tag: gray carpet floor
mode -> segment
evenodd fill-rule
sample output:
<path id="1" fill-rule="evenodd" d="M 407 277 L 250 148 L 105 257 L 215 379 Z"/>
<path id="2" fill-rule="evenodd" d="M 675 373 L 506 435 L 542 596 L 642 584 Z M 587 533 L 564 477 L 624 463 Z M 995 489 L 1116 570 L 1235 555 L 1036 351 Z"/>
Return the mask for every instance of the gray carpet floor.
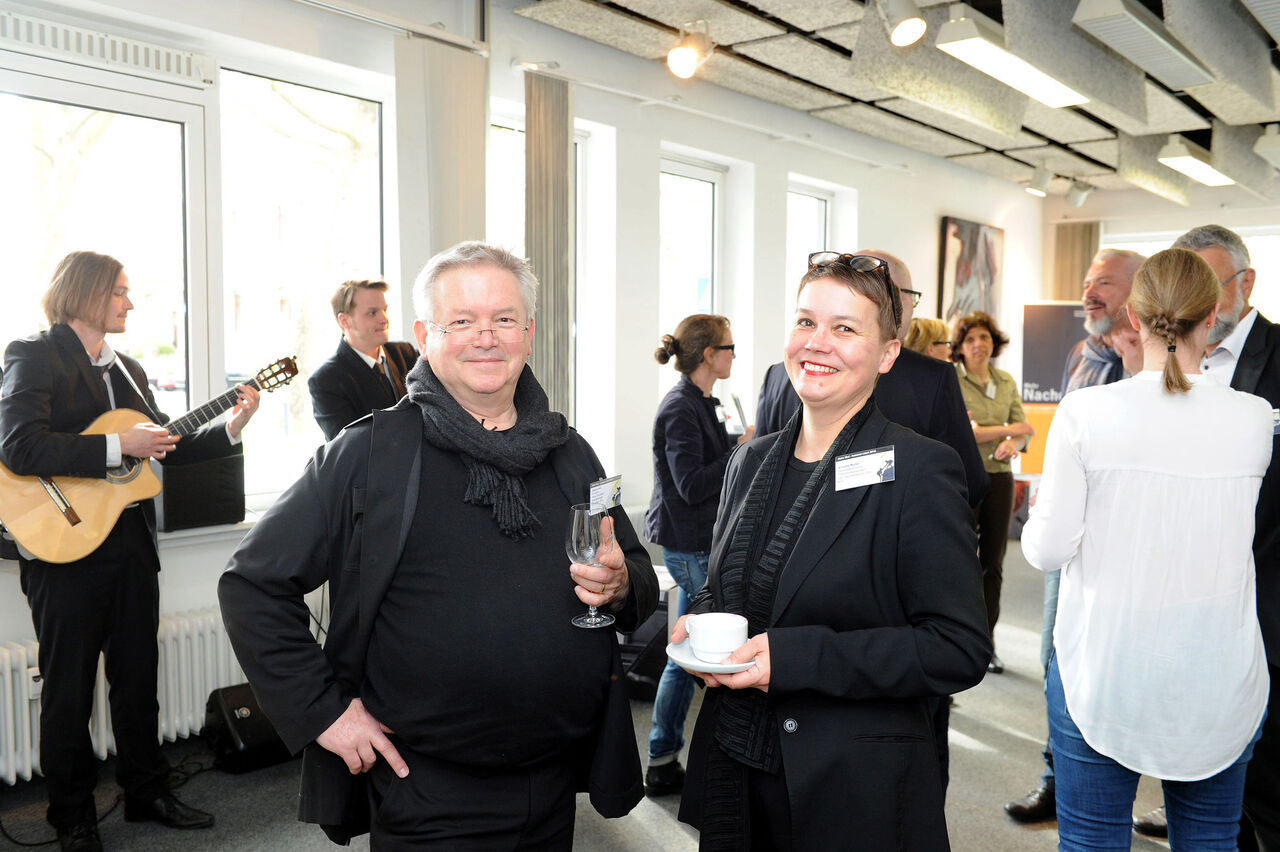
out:
<path id="1" fill-rule="evenodd" d="M 998 649 L 1007 666 L 1003 675 L 988 675 L 981 684 L 957 696 L 951 719 L 951 775 L 947 811 L 952 847 L 961 852 L 1036 852 L 1057 849 L 1056 823 L 1022 827 L 1003 815 L 1001 804 L 1034 788 L 1041 770 L 1040 749 L 1046 732 L 1038 655 L 1042 581 L 1040 574 L 1026 564 L 1016 543 L 1011 541 L 1006 563 L 1001 620 L 996 633 Z M 198 741 L 183 741 L 167 747 L 174 765 L 193 773 L 180 790 L 181 799 L 216 813 L 218 823 L 208 831 L 181 832 L 123 821 L 110 764 L 103 767 L 98 799 L 103 843 L 110 852 L 227 852 L 301 852 L 334 848 L 316 828 L 295 822 L 298 761 L 236 776 L 210 769 L 212 757 Z M 679 796 L 646 799 L 626 818 L 606 821 L 595 814 L 582 796 L 579 800 L 575 848 L 589 852 L 641 852 L 697 849 L 697 832 L 675 820 Z M 39 780 L 0 789 L 0 822 L 9 838 L 0 836 L 0 849 L 54 840 L 52 831 L 44 822 L 44 787 Z M 1161 804 L 1159 785 L 1143 778 L 1134 812 L 1144 811 Z M 647 701 L 633 704 L 639 748 L 644 752 L 652 706 Z M 1134 835 L 1133 849 L 1148 852 L 1168 846 Z M 352 849 L 368 849 L 367 837 L 353 841 Z M 687 722 L 691 732 L 698 698 Z M 850 839 L 849 850 L 857 850 L 857 839 Z"/>

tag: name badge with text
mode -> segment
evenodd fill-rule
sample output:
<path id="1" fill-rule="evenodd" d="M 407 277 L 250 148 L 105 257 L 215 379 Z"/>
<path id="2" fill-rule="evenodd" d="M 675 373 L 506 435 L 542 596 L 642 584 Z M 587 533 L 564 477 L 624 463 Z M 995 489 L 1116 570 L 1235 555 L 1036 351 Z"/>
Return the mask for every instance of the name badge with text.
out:
<path id="1" fill-rule="evenodd" d="M 614 476 L 596 481 L 590 484 L 589 499 L 592 514 L 602 513 L 621 504 L 621 475 Z"/>
<path id="2" fill-rule="evenodd" d="M 864 486 L 894 481 L 895 477 L 895 450 L 893 445 L 845 455 L 835 458 L 835 491 L 841 491 Z"/>

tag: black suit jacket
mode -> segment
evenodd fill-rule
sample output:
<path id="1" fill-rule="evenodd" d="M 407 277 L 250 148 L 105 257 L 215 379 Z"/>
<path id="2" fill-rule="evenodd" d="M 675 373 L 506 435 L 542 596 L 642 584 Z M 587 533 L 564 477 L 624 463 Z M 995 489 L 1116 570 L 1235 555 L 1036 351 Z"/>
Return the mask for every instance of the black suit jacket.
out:
<path id="1" fill-rule="evenodd" d="M 1258 615 L 1270 666 L 1280 666 L 1280 436 L 1274 436 L 1271 461 L 1262 483 L 1257 504 L 1254 549 L 1257 583 Z M 1233 388 L 1263 397 L 1275 408 L 1280 408 L 1280 325 L 1270 322 L 1259 313 L 1242 349 L 1231 383 Z"/>
<path id="2" fill-rule="evenodd" d="M 955 370 L 950 364 L 926 356 L 904 347 L 891 370 L 878 378 L 874 393 L 878 408 L 886 419 L 947 445 L 959 455 L 964 469 L 969 505 L 978 506 L 987 490 L 988 477 L 969 422 Z M 768 368 L 761 389 L 755 423 L 757 434 L 762 435 L 781 430 L 800 403 L 781 362 Z"/>
<path id="3" fill-rule="evenodd" d="M 111 407 L 102 375 L 93 367 L 78 335 L 66 324 L 56 324 L 48 331 L 11 343 L 6 350 L 0 399 L 0 458 L 16 475 L 106 477 L 106 436 L 78 434 Z M 241 452 L 240 445 L 232 446 L 220 421 L 181 439 L 163 463 L 181 464 Z M 116 398 L 116 407 L 138 410 L 156 423 L 166 424 L 170 418 L 158 410 L 144 370 L 136 360 L 117 351 L 118 362 L 127 369 L 142 397 L 132 388 L 126 389 L 125 398 Z M 149 500 L 141 504 L 154 541 L 156 528 L 154 502 Z"/>
<path id="4" fill-rule="evenodd" d="M 981 680 L 991 653 L 972 516 L 965 498 L 963 472 L 953 451 L 873 413 L 856 436 L 851 453 L 893 444 L 896 458 L 896 480 L 836 492 L 830 479 L 819 494 L 778 579 L 768 634 L 771 660 L 770 704 L 779 730 L 796 849 L 943 850 L 947 848 L 942 791 L 926 698 L 960 692 Z M 721 568 L 748 491 L 768 449 L 782 436 L 775 434 L 749 442 L 731 456 L 711 553 L 708 583 L 689 608 L 693 613 L 722 609 Z M 701 826 L 707 751 L 724 687 L 707 691 L 692 741 L 680 819 Z"/>
<path id="5" fill-rule="evenodd" d="M 376 367 L 372 369 L 343 338 L 334 354 L 314 371 L 308 381 L 314 416 L 327 440 L 332 440 L 344 427 L 374 410 L 392 407 L 405 393 L 404 377 L 418 361 L 419 352 L 413 345 L 403 342 L 389 342 L 383 346 L 394 391 L 389 392 Z"/>
<path id="6" fill-rule="evenodd" d="M 367 650 L 377 614 L 397 567 L 413 520 L 423 463 L 421 412 L 406 399 L 390 411 L 376 411 L 318 450 L 301 477 L 273 505 L 239 545 L 217 587 L 230 640 L 260 703 L 288 747 L 295 752 L 305 747 L 298 819 L 321 825 L 336 843 L 369 830 L 364 776 L 352 776 L 341 759 L 313 742 L 360 693 Z M 585 758 L 580 782 L 598 811 L 609 818 L 626 814 L 643 796 L 643 784 L 619 653 L 615 642 L 612 677 L 597 739 Z M 658 583 L 648 555 L 621 507 L 610 511 L 628 566 L 630 587 L 624 607 L 616 613 L 618 630 L 631 631 L 655 610 Z M 576 503 L 585 499 L 589 484 L 605 475 L 592 449 L 573 430 L 567 442 L 547 457 L 564 493 Z M 330 591 L 330 625 L 323 647 L 310 632 L 310 613 L 302 596 L 328 582 Z"/>

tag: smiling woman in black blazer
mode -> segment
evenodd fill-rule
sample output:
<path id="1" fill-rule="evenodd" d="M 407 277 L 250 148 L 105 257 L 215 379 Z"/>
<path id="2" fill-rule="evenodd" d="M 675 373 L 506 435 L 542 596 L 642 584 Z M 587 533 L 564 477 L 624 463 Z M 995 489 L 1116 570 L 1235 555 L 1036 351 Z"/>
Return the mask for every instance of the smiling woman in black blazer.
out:
<path id="1" fill-rule="evenodd" d="M 731 456 L 713 540 L 708 582 L 690 612 L 727 611 L 747 616 L 750 639 L 727 659 L 756 665 L 738 674 L 693 673 L 710 685 L 693 736 L 680 818 L 700 828 L 702 849 L 948 849 L 939 770 L 925 699 L 965 690 L 981 679 L 990 655 L 975 539 L 960 460 L 950 448 L 884 420 L 871 396 L 877 376 L 889 370 L 897 355 L 898 297 L 882 260 L 824 252 L 811 256 L 786 349 L 786 369 L 804 405 L 782 431 L 753 441 Z M 879 471 L 891 459 L 894 478 L 882 482 Z M 671 638 L 678 643 L 687 635 L 683 618 Z"/>

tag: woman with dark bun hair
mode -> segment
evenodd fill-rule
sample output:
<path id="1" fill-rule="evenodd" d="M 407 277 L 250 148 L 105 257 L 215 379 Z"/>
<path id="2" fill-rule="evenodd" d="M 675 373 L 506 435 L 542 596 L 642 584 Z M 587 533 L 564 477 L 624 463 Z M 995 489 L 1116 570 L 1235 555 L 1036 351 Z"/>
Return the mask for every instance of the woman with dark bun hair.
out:
<path id="1" fill-rule="evenodd" d="M 1201 358 L 1216 317 L 1221 286 L 1210 266 L 1194 252 L 1176 248 L 1156 253 L 1137 270 L 1123 322 L 1137 327 L 1142 344 L 1142 369 L 1128 380 L 1074 391 L 1059 403 L 1047 441 L 1042 484 L 1021 540 L 1026 559 L 1042 571 L 1062 570 L 1054 644 L 1045 686 L 1055 773 L 1060 850 L 1129 849 L 1133 799 L 1140 774 L 1161 779 L 1172 850 L 1236 850 L 1246 771 L 1268 702 L 1268 668 L 1256 611 L 1254 556 L 1255 505 L 1272 450 L 1272 412 L 1266 400 L 1229 388 L 1201 375 Z"/>
<path id="2" fill-rule="evenodd" d="M 716 380 L 729 378 L 735 354 L 729 320 L 720 315 L 694 314 L 681 321 L 673 334 L 664 334 L 654 356 L 661 365 L 673 360 L 682 377 L 659 405 L 653 431 L 654 487 L 645 523 L 645 537 L 662 547 L 665 567 L 679 586 L 680 614 L 705 583 L 712 534 L 728 458 L 734 445 L 724 426 L 724 410 L 711 391 Z M 693 677 L 670 661 L 660 679 L 654 704 L 645 785 L 647 794 L 654 796 L 677 792 L 683 788 L 684 771 L 677 759 L 684 744 L 683 728 L 694 690 Z M 744 443 L 754 437 L 754 429 L 749 427 L 737 443 Z"/>
<path id="3" fill-rule="evenodd" d="M 950 355 L 956 366 L 960 387 L 989 480 L 989 485 L 981 503 L 974 509 L 978 532 L 978 554 L 981 565 L 989 631 L 994 645 L 994 628 L 999 618 L 1004 556 L 1007 546 L 1014 494 L 1011 460 L 1026 448 L 1035 430 L 1027 422 L 1021 406 L 1019 385 L 1013 376 L 991 364 L 1009 342 L 990 315 L 979 310 L 964 315 L 956 325 Z M 994 650 L 987 671 L 999 674 L 1005 667 Z"/>

